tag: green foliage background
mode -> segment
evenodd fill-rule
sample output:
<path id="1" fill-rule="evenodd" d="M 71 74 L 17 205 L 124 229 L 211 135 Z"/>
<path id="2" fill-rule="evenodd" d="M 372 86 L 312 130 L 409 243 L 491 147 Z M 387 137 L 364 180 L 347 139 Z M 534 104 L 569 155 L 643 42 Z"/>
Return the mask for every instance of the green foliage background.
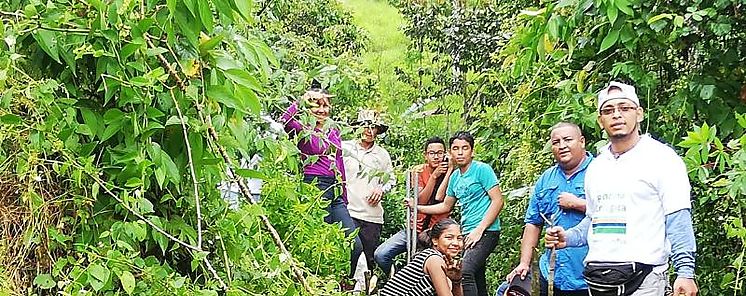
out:
<path id="1" fill-rule="evenodd" d="M 527 1 L 391 1 L 404 18 L 392 17 L 389 3 L 381 1 L 290 0 L 262 1 L 214 0 L 147 0 L 141 1 L 11 0 L 0 3 L 3 26 L 0 31 L 0 124 L 0 294 L 64 294 L 216 295 L 224 290 L 231 295 L 338 295 L 338 284 L 346 270 L 350 246 L 339 226 L 322 223 L 325 205 L 315 188 L 300 183 L 300 163 L 294 140 L 272 131 L 262 115 L 276 117 L 315 79 L 336 94 L 333 120 L 353 139 L 347 124 L 360 106 L 385 110 L 392 128 L 382 141 L 392 155 L 399 172 L 421 161 L 421 142 L 433 135 L 444 137 L 462 128 L 478 135 L 477 157 L 496 168 L 504 192 L 530 185 L 552 161 L 546 144 L 547 128 L 559 120 L 573 120 L 583 127 L 591 151 L 606 142 L 595 121 L 595 91 L 613 78 L 636 84 L 647 114 L 642 130 L 676 147 L 690 168 L 698 252 L 698 281 L 702 295 L 745 295 L 743 258 L 746 251 L 745 207 L 746 171 L 744 102 L 746 98 L 746 3 L 742 0 L 677 1 L 595 0 Z M 489 261 L 488 278 L 494 288 L 516 263 L 526 198 L 510 196 L 501 215 L 504 227 L 499 248 Z M 216 187 L 229 178 L 223 152 L 234 163 L 259 153 L 264 158 L 256 169 L 237 169 L 238 176 L 264 179 L 261 203 L 230 210 Z M 403 220 L 401 187 L 384 202 L 387 210 L 384 237 L 398 230 Z M 264 214 L 277 231 L 292 257 L 285 256 L 261 222 Z M 391 23 L 365 15 L 379 6 Z M 304 292 L 293 271 L 300 270 L 311 290 Z"/>

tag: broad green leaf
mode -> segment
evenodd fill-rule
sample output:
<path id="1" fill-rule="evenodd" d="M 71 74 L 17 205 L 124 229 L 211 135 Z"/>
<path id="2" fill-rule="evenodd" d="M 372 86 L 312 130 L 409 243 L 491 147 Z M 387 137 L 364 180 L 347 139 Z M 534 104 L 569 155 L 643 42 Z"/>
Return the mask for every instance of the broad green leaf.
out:
<path id="1" fill-rule="evenodd" d="M 607 16 L 609 20 L 609 23 L 613 25 L 615 22 L 618 16 L 618 11 L 617 7 L 609 3 L 606 7 Z"/>
<path id="2" fill-rule="evenodd" d="M 39 45 L 48 55 L 58 63 L 60 63 L 59 55 L 58 50 L 58 37 L 56 33 L 52 31 L 42 29 L 37 31 L 37 32 L 33 34 L 34 37 L 37 41 Z"/>
<path id="3" fill-rule="evenodd" d="M 238 175 L 245 178 L 264 179 L 268 178 L 265 175 L 258 171 L 249 169 L 236 169 L 235 171 L 237 175 Z"/>
<path id="4" fill-rule="evenodd" d="M 178 168 L 170 156 L 166 152 L 161 150 L 160 156 L 160 160 L 161 164 L 165 168 L 168 175 L 174 184 L 179 184 L 181 181 L 181 175 Z"/>
<path id="5" fill-rule="evenodd" d="M 88 281 L 92 288 L 96 291 L 100 291 L 109 280 L 110 276 L 110 270 L 104 266 L 97 263 L 92 263 L 88 268 L 88 275 L 89 273 Z"/>
<path id="6" fill-rule="evenodd" d="M 634 11 L 630 7 L 631 3 L 627 0 L 614 0 L 613 2 L 616 7 L 625 14 L 629 16 L 634 16 Z"/>
<path id="7" fill-rule="evenodd" d="M 253 90 L 240 85 L 236 85 L 236 90 L 235 94 L 239 97 L 243 105 L 247 106 L 249 110 L 253 114 L 257 116 L 261 113 L 261 104 L 256 94 Z"/>
<path id="8" fill-rule="evenodd" d="M 37 286 L 42 289 L 50 289 L 54 287 L 55 287 L 56 283 L 53 279 L 51 275 L 45 273 L 43 274 L 38 274 L 34 279 L 33 283 Z"/>
<path id="9" fill-rule="evenodd" d="M 208 0 L 196 0 L 200 18 L 204 27 L 208 33 L 212 33 L 214 28 L 214 24 L 213 15 Z"/>
<path id="10" fill-rule="evenodd" d="M 611 30 L 602 41 L 599 53 L 604 51 L 612 46 L 617 42 L 619 35 L 620 31 L 618 30 Z"/>
<path id="11" fill-rule="evenodd" d="M 128 187 L 139 187 L 143 185 L 143 181 L 139 178 L 134 178 L 134 177 L 127 180 L 125 186 Z"/>
<path id="12" fill-rule="evenodd" d="M 141 214 L 146 214 L 154 212 L 153 208 L 153 204 L 146 198 L 142 197 L 138 199 L 138 201 L 137 206 Z"/>
<path id="13" fill-rule="evenodd" d="M 22 119 L 20 116 L 13 114 L 6 114 L 2 116 L 0 116 L 0 122 L 4 123 L 2 124 L 16 125 L 22 123 Z"/>
<path id="14" fill-rule="evenodd" d="M 122 286 L 126 293 L 131 295 L 134 290 L 135 286 L 135 279 L 133 275 L 128 271 L 124 270 L 119 276 L 120 281 L 122 285 Z"/>
<path id="15" fill-rule="evenodd" d="M 241 69 L 229 69 L 225 71 L 224 70 L 224 74 L 230 79 L 240 86 L 247 87 L 256 91 L 261 91 L 261 87 L 256 79 L 247 72 Z"/>
<path id="16" fill-rule="evenodd" d="M 237 8 L 239 13 L 244 19 L 245 20 L 251 22 L 253 17 L 254 17 L 251 11 L 252 6 L 253 4 L 253 0 L 234 0 L 234 3 Z"/>
<path id="17" fill-rule="evenodd" d="M 224 104 L 228 107 L 241 111 L 245 111 L 245 107 L 239 99 L 238 99 L 224 87 L 219 85 L 213 85 L 208 88 L 207 93 L 208 98 L 210 98 Z"/>

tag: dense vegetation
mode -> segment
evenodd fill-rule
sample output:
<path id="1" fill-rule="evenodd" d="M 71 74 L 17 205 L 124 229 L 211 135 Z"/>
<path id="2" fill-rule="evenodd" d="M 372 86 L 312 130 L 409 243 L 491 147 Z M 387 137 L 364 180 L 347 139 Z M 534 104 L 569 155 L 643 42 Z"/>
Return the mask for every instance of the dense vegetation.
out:
<path id="1" fill-rule="evenodd" d="M 68 1 L 11 0 L 0 3 L 0 31 L 0 198 L 0 294 L 49 294 L 82 295 L 86 292 L 154 295 L 171 294 L 290 295 L 335 294 L 351 247 L 338 227 L 321 222 L 325 212 L 317 190 L 300 182 L 298 152 L 293 141 L 271 129 L 265 118 L 275 117 L 315 79 L 336 94 L 334 120 L 352 137 L 345 125 L 361 105 L 387 109 L 392 127 L 384 140 L 400 171 L 420 161 L 419 145 L 425 138 L 467 128 L 479 135 L 478 158 L 495 166 L 505 192 L 527 186 L 552 162 L 546 146 L 547 128 L 560 119 L 581 123 L 591 150 L 605 142 L 595 121 L 594 92 L 612 78 L 635 83 L 647 112 L 643 130 L 676 147 L 690 168 L 698 249 L 698 280 L 702 295 L 746 295 L 743 260 L 746 249 L 746 201 L 746 132 L 746 3 L 742 0 L 683 1 L 585 0 L 488 2 L 484 1 L 391 1 L 404 17 L 404 33 L 410 40 L 400 62 L 375 69 L 365 50 L 382 37 L 371 38 L 353 21 L 351 12 L 335 0 L 300 0 L 250 1 L 226 0 Z M 493 286 L 516 264 L 525 197 L 510 197 L 501 218 L 505 226 L 497 253 L 492 256 L 488 276 Z M 239 209 L 230 209 L 217 187 L 232 176 L 260 178 L 265 182 L 259 204 L 244 199 Z M 397 193 L 387 200 L 387 235 L 397 229 L 403 218 Z M 261 154 L 260 166 L 251 169 L 239 167 L 239 159 L 248 159 Z"/>

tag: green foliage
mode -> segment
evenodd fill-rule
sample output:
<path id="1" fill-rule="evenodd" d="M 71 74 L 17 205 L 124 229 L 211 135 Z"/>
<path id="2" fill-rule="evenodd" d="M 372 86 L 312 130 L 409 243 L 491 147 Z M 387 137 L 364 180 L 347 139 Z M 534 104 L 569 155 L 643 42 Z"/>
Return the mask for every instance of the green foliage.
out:
<path id="1" fill-rule="evenodd" d="M 312 78 L 349 97 L 340 103 L 353 107 L 357 98 L 353 96 L 375 85 L 352 63 L 365 39 L 336 2 L 323 0 L 254 2 L 226 0 L 80 2 L 81 1 L 13 1 L 0 4 L 3 25 L 0 55 L 0 162 L 4 171 L 2 207 L 16 210 L 13 219 L 3 220 L 3 248 L 2 290 L 79 295 L 91 290 L 97 294 L 182 295 L 214 295 L 222 289 L 229 295 L 261 295 L 333 294 L 346 269 L 350 243 L 338 226 L 323 223 L 325 205 L 315 187 L 299 184 L 297 150 L 293 141 L 268 134 L 259 114 L 278 114 L 280 106 L 307 87 Z M 264 179 L 261 204 L 230 209 L 216 187 L 228 178 L 222 152 L 233 161 L 259 154 L 264 158 L 257 169 L 238 173 Z M 283 254 L 262 223 L 262 214 L 277 228 L 292 257 Z M 293 274 L 297 265 L 312 289 L 306 292 Z M 218 137 L 207 135 L 212 126 Z"/>
<path id="2" fill-rule="evenodd" d="M 411 58 L 419 66 L 413 71 L 400 71 L 400 77 L 418 90 L 424 109 L 459 114 L 465 126 L 485 141 L 476 155 L 494 166 L 501 178 L 501 187 L 506 190 L 530 185 L 552 161 L 545 144 L 549 127 L 560 120 L 574 121 L 584 129 L 589 151 L 607 143 L 596 122 L 595 92 L 611 79 L 621 80 L 635 85 L 647 115 L 642 130 L 668 143 L 677 144 L 690 128 L 704 123 L 717 127 L 723 139 L 737 139 L 745 130 L 733 117 L 733 111 L 744 113 L 743 103 L 736 99 L 745 83 L 746 50 L 742 42 L 746 28 L 744 14 L 737 12 L 743 4 L 738 1 L 687 1 L 674 3 L 662 1 L 561 0 L 557 1 L 516 1 L 499 3 L 436 1 L 394 1 L 410 23 L 404 30 L 413 41 Z M 699 245 L 698 274 L 702 295 L 740 294 L 740 269 L 726 266 L 740 266 L 739 251 L 743 245 L 737 238 L 738 231 L 731 231 L 732 236 L 723 242 L 724 230 L 715 226 L 731 220 L 733 230 L 743 212 L 725 204 L 694 202 L 695 222 Z M 501 236 L 508 247 L 499 251 L 488 272 L 493 286 L 517 263 L 517 239 L 520 235 L 520 227 L 504 230 Z M 707 183 L 693 179 L 693 193 L 697 202 L 704 198 L 722 200 L 724 192 L 712 192 Z M 500 217 L 521 224 L 517 215 L 525 209 L 508 205 Z M 718 167 L 720 173 L 730 175 L 738 170 L 730 166 Z"/>

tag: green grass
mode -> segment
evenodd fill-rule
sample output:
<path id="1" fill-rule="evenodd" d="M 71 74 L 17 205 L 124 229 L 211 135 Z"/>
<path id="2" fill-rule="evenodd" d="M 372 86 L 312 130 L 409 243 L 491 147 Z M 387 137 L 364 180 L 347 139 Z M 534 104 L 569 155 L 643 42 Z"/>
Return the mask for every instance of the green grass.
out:
<path id="1" fill-rule="evenodd" d="M 340 0 L 344 7 L 353 13 L 355 24 L 364 29 L 369 39 L 366 50 L 362 57 L 362 63 L 377 78 L 383 105 L 373 105 L 369 107 L 382 107 L 399 110 L 408 107 L 410 101 L 401 97 L 408 85 L 398 81 L 394 71 L 397 66 L 404 66 L 407 48 L 410 41 L 401 30 L 404 20 L 397 9 L 384 0 Z"/>

